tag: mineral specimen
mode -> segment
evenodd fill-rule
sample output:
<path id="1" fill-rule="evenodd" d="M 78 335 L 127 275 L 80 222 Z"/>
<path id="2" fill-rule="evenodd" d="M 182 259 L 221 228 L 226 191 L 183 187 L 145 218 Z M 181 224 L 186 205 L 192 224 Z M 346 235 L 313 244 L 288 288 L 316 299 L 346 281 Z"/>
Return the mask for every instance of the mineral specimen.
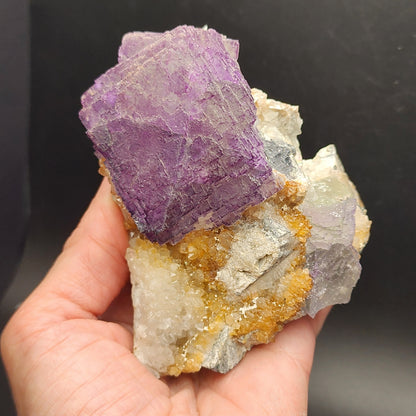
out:
<path id="1" fill-rule="evenodd" d="M 354 185 L 350 182 L 332 145 L 320 150 L 313 160 L 303 160 L 297 139 L 302 122 L 296 107 L 269 99 L 261 90 L 250 90 L 237 64 L 238 43 L 212 30 L 181 26 L 164 33 L 136 32 L 125 35 L 119 51 L 119 63 L 97 79 L 94 85 L 83 95 L 80 115 L 101 164 L 101 171 L 112 181 L 115 200 L 122 208 L 130 234 L 130 245 L 126 255 L 131 274 L 134 315 L 134 353 L 156 375 L 178 375 L 183 372 L 196 372 L 203 366 L 224 373 L 235 366 L 252 346 L 271 341 L 287 322 L 307 314 L 313 316 L 326 305 L 347 302 L 360 274 L 359 254 L 368 240 L 370 223 Z"/>

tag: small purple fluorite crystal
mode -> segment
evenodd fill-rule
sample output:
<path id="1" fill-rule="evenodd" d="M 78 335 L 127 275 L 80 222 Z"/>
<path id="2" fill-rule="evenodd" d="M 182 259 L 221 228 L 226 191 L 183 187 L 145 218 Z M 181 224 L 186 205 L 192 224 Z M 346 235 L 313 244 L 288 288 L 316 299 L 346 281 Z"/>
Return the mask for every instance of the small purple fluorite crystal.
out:
<path id="1" fill-rule="evenodd" d="M 162 244 L 168 242 L 175 243 L 193 229 L 213 227 L 234 222 L 248 206 L 258 204 L 278 190 L 272 170 L 267 161 L 261 139 L 255 125 L 256 111 L 250 89 L 237 64 L 238 42 L 227 38 L 211 29 L 207 30 L 186 26 L 181 26 L 164 33 L 136 32 L 125 35 L 119 51 L 119 63 L 97 79 L 94 84 L 82 97 L 83 108 L 80 112 L 80 117 L 93 143 L 98 158 L 103 158 L 116 190 L 140 231 L 152 241 Z"/>

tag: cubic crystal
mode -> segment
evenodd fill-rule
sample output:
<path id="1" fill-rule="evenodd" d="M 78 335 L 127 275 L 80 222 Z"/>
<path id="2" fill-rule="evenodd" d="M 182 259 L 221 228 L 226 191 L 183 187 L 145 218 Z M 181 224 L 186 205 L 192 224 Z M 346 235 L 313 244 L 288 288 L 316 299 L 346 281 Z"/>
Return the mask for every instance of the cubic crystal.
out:
<path id="1" fill-rule="evenodd" d="M 262 142 L 255 127 L 256 113 L 249 87 L 241 73 L 237 62 L 238 42 L 227 39 L 213 30 L 203 30 L 183 25 L 163 34 L 133 32 L 125 36 L 119 52 L 119 63 L 97 79 L 94 85 L 82 97 L 83 108 L 79 114 L 94 145 L 96 155 L 104 160 L 116 190 L 140 231 L 153 241 L 160 243 L 177 242 L 188 232 L 197 229 L 233 223 L 248 206 L 257 204 L 277 191 L 278 185 L 266 159 Z"/>

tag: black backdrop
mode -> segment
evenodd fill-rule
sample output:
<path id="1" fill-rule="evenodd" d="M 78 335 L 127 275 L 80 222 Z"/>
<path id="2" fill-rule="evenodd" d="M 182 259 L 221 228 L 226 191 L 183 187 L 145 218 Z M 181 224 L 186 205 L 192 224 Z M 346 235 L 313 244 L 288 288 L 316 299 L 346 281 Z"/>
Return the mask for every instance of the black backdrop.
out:
<path id="1" fill-rule="evenodd" d="M 31 203 L 32 212 L 25 252 L 16 277 L 4 298 L 1 311 L 3 323 L 14 308 L 44 275 L 70 231 L 76 224 L 99 183 L 96 161 L 77 115 L 81 93 L 90 86 L 95 78 L 116 62 L 118 45 L 124 32 L 135 30 L 165 31 L 179 24 L 208 25 L 227 35 L 240 40 L 240 67 L 250 85 L 263 89 L 273 98 L 299 105 L 304 124 L 300 141 L 304 156 L 311 157 L 323 145 L 335 143 L 348 173 L 359 190 L 373 222 L 371 241 L 362 256 L 363 273 L 350 305 L 335 308 L 318 342 L 317 357 L 311 380 L 310 415 L 413 415 L 416 410 L 414 394 L 416 359 L 415 301 L 416 289 L 413 255 L 416 229 L 416 177 L 416 123 L 416 3 L 412 0 L 373 0 L 351 1 L 325 0 L 207 0 L 195 1 L 73 0 L 69 2 L 50 0 L 32 0 L 30 9 L 31 99 L 29 144 Z M 6 131 L 2 131 L 3 142 L 18 155 L 17 163 L 23 170 L 12 169 L 9 157 L 2 164 L 2 180 L 7 186 L 2 198 L 13 204 L 2 204 L 1 221 L 10 226 L 10 205 L 15 206 L 16 224 L 23 224 L 26 212 L 24 175 L 25 157 L 24 127 L 19 130 L 6 122 L 6 110 L 10 111 L 10 99 L 2 95 L 1 107 Z M 16 254 L 23 241 L 19 230 L 2 243 L 2 250 L 12 252 L 2 277 L 3 286 L 17 265 Z M 18 25 L 9 23 L 10 29 L 15 35 L 5 48 L 24 52 L 28 38 L 17 35 Z M 13 97 L 23 97 L 24 70 L 6 72 L 8 86 L 23 79 L 23 86 L 13 92 Z M 23 104 L 17 112 L 24 126 L 25 108 Z M 12 411 L 5 386 L 5 406 Z M 23 52 L 22 67 L 28 66 Z M 6 0 L 8 4 L 28 4 Z"/>

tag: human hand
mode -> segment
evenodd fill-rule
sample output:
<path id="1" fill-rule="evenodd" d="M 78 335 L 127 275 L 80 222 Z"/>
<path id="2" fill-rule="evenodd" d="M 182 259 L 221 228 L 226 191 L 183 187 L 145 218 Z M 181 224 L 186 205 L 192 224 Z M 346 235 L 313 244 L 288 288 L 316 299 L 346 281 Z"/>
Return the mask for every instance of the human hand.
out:
<path id="1" fill-rule="evenodd" d="M 128 416 L 133 415 L 169 416 L 180 415 L 306 415 L 308 380 L 312 365 L 315 340 L 329 310 L 322 310 L 315 319 L 304 317 L 287 325 L 271 344 L 254 347 L 235 368 L 224 375 L 205 370 L 195 374 L 157 380 L 132 354 L 132 310 L 127 266 L 124 257 L 128 242 L 121 213 L 111 198 L 109 185 L 105 179 L 80 223 L 65 245 L 63 251 L 43 281 L 19 308 L 7 325 L 2 335 L 1 350 L 19 416 L 86 415 Z"/>

